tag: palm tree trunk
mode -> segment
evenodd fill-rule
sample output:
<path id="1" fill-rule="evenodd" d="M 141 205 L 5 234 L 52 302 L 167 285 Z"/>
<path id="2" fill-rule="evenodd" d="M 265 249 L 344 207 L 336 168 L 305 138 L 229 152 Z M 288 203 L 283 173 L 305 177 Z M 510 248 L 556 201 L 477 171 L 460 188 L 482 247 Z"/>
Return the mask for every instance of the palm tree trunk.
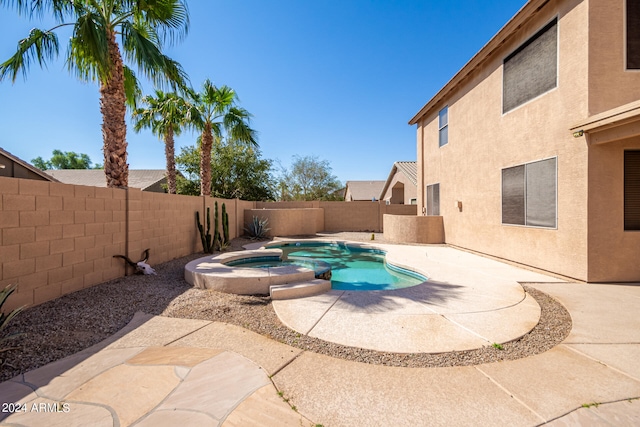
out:
<path id="1" fill-rule="evenodd" d="M 200 164 L 201 184 L 201 196 L 209 196 L 211 193 L 211 154 L 213 142 L 211 123 L 207 122 L 202 135 L 202 140 Z"/>
<path id="2" fill-rule="evenodd" d="M 173 130 L 170 125 L 165 136 L 165 153 L 166 157 L 167 179 L 168 190 L 169 194 L 176 194 L 176 176 L 175 159 L 174 138 L 174 134 Z"/>
<path id="3" fill-rule="evenodd" d="M 108 32 L 108 50 L 112 69 L 107 81 L 101 82 L 100 93 L 100 109 L 103 116 L 102 132 L 103 136 L 104 168 L 108 188 L 128 187 L 128 170 L 125 113 L 126 113 L 123 64 L 114 32 Z"/>

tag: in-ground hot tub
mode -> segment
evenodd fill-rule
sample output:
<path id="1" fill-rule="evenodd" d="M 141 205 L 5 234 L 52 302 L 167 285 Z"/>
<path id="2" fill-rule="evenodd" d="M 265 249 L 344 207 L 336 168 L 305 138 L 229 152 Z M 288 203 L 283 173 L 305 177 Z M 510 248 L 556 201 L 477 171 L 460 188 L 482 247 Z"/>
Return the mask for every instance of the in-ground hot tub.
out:
<path id="1" fill-rule="evenodd" d="M 223 292 L 245 295 L 262 294 L 270 294 L 272 286 L 303 282 L 312 282 L 319 285 L 317 279 L 325 279 L 330 277 L 331 270 L 329 265 L 323 261 L 309 260 L 303 260 L 292 262 L 282 261 L 282 249 L 259 249 L 227 253 L 203 257 L 190 262 L 185 267 L 185 280 L 196 287 L 204 289 L 211 289 Z M 327 284 L 321 288 L 325 290 L 330 289 L 330 281 L 321 280 Z"/>

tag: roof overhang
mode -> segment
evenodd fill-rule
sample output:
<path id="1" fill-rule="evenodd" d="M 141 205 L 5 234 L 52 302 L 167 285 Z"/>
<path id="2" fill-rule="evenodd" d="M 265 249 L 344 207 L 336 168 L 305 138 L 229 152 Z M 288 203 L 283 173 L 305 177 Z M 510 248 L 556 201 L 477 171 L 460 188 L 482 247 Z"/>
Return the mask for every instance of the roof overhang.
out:
<path id="1" fill-rule="evenodd" d="M 516 34 L 519 29 L 533 18 L 550 0 L 530 0 L 522 7 L 506 25 L 502 27 L 494 37 L 468 62 L 463 67 L 429 102 L 423 106 L 420 110 L 409 122 L 410 125 L 417 124 L 424 116 L 428 114 L 456 89 L 460 85 L 464 83 L 466 79 L 488 60 L 491 59 L 493 54 L 504 45 Z"/>
<path id="2" fill-rule="evenodd" d="M 576 138 L 585 135 L 589 145 L 609 143 L 633 137 L 640 136 L 640 101 L 636 101 L 592 116 L 572 126 L 570 130 Z"/>

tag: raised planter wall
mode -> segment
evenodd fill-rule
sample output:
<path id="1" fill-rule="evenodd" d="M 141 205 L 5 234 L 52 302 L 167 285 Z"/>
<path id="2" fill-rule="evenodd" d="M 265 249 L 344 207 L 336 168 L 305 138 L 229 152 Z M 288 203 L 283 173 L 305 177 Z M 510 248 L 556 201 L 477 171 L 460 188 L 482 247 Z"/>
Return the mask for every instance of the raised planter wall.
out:
<path id="1" fill-rule="evenodd" d="M 384 225 L 384 235 L 385 241 L 392 243 L 412 243 L 435 244 L 444 243 L 444 233 L 443 220 L 442 216 L 415 216 L 395 215 L 385 214 L 383 219 Z"/>

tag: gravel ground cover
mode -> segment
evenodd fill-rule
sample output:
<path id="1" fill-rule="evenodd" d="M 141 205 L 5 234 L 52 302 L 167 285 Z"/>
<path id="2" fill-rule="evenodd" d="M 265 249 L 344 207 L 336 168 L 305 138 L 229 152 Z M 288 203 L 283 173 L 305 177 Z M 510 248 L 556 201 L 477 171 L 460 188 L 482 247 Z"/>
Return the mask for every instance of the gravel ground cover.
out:
<path id="1" fill-rule="evenodd" d="M 522 358 L 543 352 L 560 343 L 571 331 L 571 317 L 562 305 L 544 293 L 525 285 L 524 289 L 537 300 L 542 310 L 539 323 L 530 333 L 515 341 L 503 344 L 501 349 L 490 346 L 475 350 L 434 354 L 417 353 L 413 354 L 380 352 L 335 344 L 300 334 L 284 326 L 279 320 L 272 307 L 270 298 L 262 296 L 243 296 L 193 288 L 183 280 L 183 270 L 186 263 L 204 255 L 195 254 L 154 266 L 158 275 L 135 275 L 117 279 L 61 297 L 26 310 L 14 319 L 7 333 L 18 331 L 25 334 L 13 342 L 20 347 L 0 355 L 5 360 L 0 369 L 0 382 L 78 352 L 107 338 L 125 326 L 138 311 L 155 315 L 225 322 L 243 327 L 276 340 L 305 350 L 354 361 L 392 366 L 415 367 L 441 367 L 471 365 Z M 334 235 L 337 239 L 371 241 L 371 233 L 342 233 Z M 233 240 L 230 250 L 240 250 L 249 240 L 239 238 Z M 382 235 L 376 234 L 375 241 L 383 241 Z"/>

